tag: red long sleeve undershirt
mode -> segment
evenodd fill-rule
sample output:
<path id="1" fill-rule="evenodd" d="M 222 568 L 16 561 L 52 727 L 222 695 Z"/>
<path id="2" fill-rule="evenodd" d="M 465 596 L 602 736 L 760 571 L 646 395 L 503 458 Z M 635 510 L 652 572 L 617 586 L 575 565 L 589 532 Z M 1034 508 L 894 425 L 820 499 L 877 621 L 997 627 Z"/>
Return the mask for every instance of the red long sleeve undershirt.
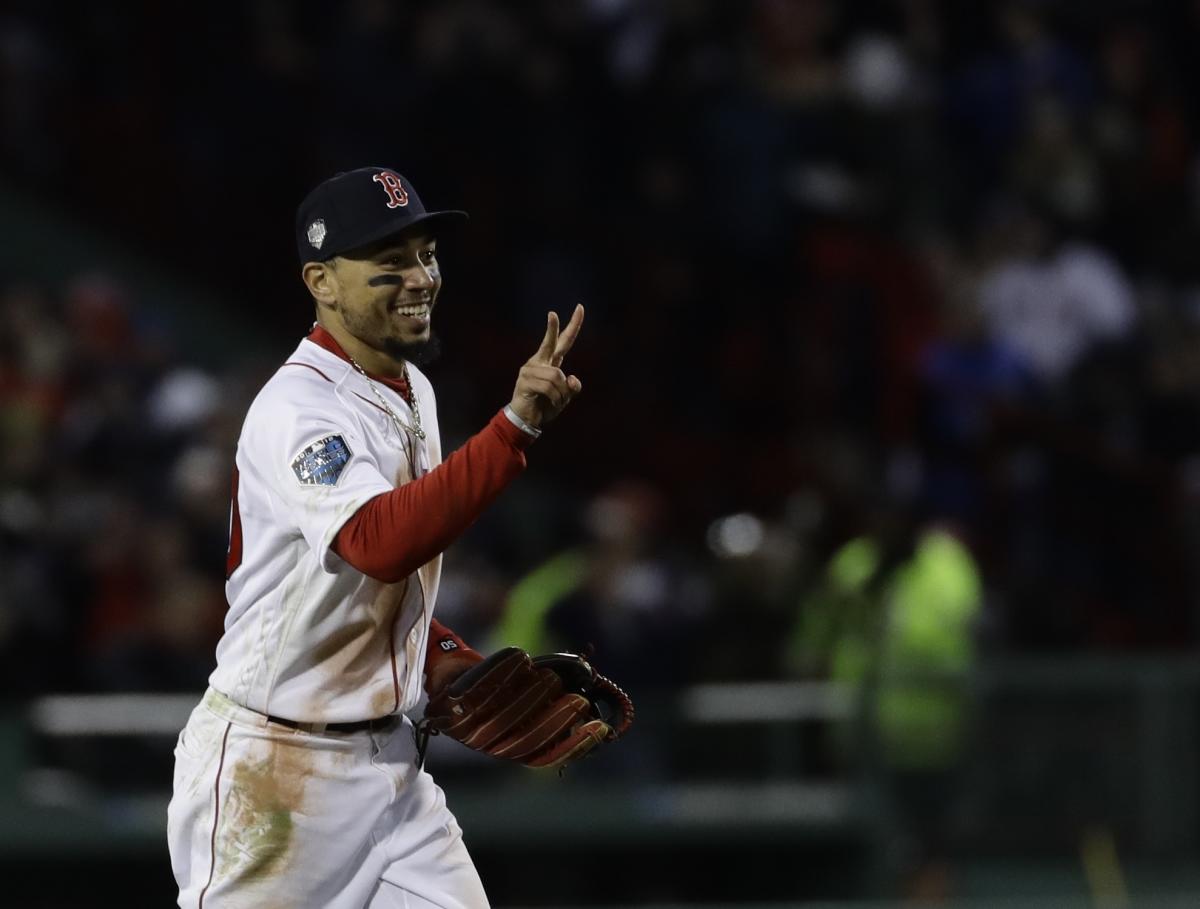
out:
<path id="1" fill-rule="evenodd" d="M 461 636 L 441 623 L 434 617 L 431 621 L 427 645 L 426 664 L 426 671 L 448 654 L 457 653 L 477 656 L 482 659 L 481 655 L 467 644 Z"/>
<path id="2" fill-rule="evenodd" d="M 390 583 L 399 582 L 441 552 L 457 539 L 525 467 L 524 450 L 534 439 L 511 423 L 501 411 L 496 414 L 485 428 L 472 437 L 441 464 L 420 478 L 368 500 L 340 529 L 331 548 L 350 565 L 374 579 Z"/>

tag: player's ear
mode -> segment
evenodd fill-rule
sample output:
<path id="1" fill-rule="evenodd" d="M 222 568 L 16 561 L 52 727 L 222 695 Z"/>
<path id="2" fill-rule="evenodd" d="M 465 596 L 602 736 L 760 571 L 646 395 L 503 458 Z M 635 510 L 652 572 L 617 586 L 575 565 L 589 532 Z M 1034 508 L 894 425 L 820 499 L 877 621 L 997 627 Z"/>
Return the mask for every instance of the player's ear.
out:
<path id="1" fill-rule="evenodd" d="M 318 305 L 332 306 L 337 300 L 337 279 L 335 270 L 330 263 L 315 261 L 306 263 L 302 269 L 301 277 Z"/>

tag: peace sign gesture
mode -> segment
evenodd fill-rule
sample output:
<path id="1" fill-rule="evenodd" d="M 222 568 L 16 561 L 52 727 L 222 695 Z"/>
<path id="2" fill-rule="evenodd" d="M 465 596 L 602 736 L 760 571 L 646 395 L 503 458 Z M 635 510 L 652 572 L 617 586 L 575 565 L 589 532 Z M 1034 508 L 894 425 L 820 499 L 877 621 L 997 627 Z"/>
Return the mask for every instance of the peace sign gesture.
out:
<path id="1" fill-rule="evenodd" d="M 565 328 L 560 331 L 558 314 L 552 311 L 547 314 L 546 332 L 538 349 L 520 370 L 510 405 L 519 417 L 535 428 L 539 428 L 559 414 L 582 389 L 581 381 L 574 375 L 565 375 L 560 368 L 566 355 L 574 344 L 584 321 L 584 306 L 578 304 Z"/>

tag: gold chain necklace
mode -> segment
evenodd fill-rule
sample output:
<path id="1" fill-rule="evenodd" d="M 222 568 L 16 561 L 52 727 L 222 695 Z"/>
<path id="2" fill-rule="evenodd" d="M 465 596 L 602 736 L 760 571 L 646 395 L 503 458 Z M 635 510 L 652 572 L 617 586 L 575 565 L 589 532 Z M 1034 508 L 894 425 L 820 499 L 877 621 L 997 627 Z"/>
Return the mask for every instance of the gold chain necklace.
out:
<path id="1" fill-rule="evenodd" d="M 409 374 L 406 362 L 402 366 L 402 376 L 409 390 L 411 400 L 409 404 L 413 419 L 413 427 L 404 423 L 390 406 L 378 388 L 375 382 L 357 362 L 354 358 L 347 354 L 351 363 L 355 368 L 367 381 L 379 404 L 391 419 L 401 434 L 408 432 L 424 443 L 427 434 L 423 430 L 416 391 Z"/>

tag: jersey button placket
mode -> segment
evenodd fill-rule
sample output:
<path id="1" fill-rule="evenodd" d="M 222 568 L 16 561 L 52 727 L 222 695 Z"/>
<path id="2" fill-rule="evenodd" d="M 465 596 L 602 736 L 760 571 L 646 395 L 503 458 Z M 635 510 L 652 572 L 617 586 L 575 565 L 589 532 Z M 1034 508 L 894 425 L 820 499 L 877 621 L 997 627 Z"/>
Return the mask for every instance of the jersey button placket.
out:
<path id="1" fill-rule="evenodd" d="M 414 674 L 414 670 L 418 663 L 418 657 L 420 653 L 421 634 L 419 626 L 420 619 L 405 637 L 405 650 L 410 682 L 408 688 L 412 684 L 411 680 L 419 676 Z M 412 691 L 405 691 L 405 697 L 411 699 L 414 695 Z"/>

